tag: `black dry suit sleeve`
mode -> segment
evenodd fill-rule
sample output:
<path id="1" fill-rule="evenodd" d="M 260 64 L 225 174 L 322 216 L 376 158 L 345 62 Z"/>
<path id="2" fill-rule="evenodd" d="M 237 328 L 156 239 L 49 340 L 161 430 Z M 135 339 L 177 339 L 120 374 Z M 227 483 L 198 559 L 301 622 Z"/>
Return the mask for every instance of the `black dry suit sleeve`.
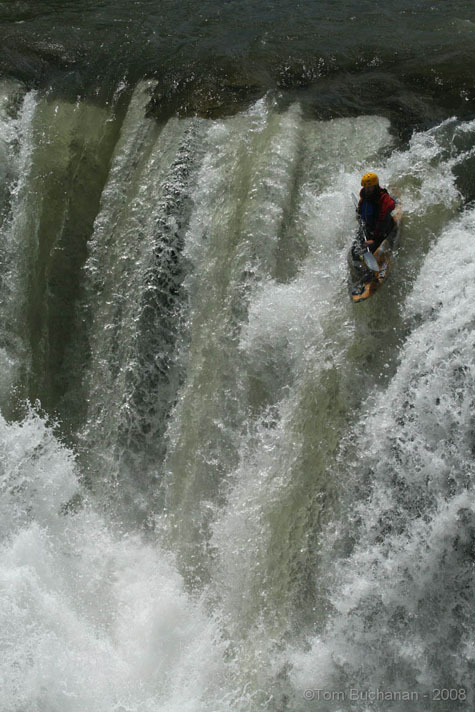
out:
<path id="1" fill-rule="evenodd" d="M 390 212 L 388 211 L 380 226 L 379 232 L 382 237 L 386 237 L 390 233 L 394 226 L 394 221 L 392 216 Z"/>

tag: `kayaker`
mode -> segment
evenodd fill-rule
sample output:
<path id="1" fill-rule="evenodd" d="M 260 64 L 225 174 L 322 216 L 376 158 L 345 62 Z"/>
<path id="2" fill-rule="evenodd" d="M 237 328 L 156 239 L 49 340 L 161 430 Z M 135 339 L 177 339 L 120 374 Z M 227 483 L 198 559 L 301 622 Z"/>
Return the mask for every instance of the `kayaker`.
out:
<path id="1" fill-rule="evenodd" d="M 395 207 L 395 202 L 391 197 L 386 189 L 380 187 L 377 174 L 373 172 L 369 172 L 362 176 L 361 183 L 362 187 L 360 193 L 360 199 L 357 208 L 357 213 L 361 218 L 364 227 L 366 240 L 363 241 L 364 246 L 368 246 L 373 253 L 393 229 L 395 224 L 391 214 Z"/>
<path id="2" fill-rule="evenodd" d="M 380 188 L 378 176 L 372 172 L 364 174 L 361 180 L 362 187 L 359 201 L 353 196 L 360 227 L 354 237 L 350 253 L 350 267 L 352 275 L 352 282 L 351 295 L 353 302 L 359 302 L 369 298 L 386 279 L 392 251 L 398 236 L 401 217 L 401 209 L 385 188 Z"/>

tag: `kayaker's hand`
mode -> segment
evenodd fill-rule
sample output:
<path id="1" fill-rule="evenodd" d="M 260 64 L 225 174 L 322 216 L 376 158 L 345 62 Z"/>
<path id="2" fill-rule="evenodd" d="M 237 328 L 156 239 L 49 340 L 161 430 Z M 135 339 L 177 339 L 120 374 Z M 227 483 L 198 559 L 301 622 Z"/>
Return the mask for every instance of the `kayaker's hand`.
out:
<path id="1" fill-rule="evenodd" d="M 366 240 L 363 244 L 365 245 L 363 246 L 368 246 L 373 244 L 374 242 L 374 240 Z"/>

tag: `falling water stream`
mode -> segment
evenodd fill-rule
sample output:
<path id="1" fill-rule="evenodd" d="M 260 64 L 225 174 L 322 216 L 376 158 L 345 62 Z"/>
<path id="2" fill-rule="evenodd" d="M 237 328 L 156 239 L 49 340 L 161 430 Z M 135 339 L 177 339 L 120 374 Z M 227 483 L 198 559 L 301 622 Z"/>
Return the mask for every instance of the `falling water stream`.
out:
<path id="1" fill-rule="evenodd" d="M 475 323 L 475 119 L 462 68 L 456 88 L 441 65 L 418 98 L 412 63 L 420 41 L 428 58 L 420 72 L 433 76 L 432 38 L 422 30 L 422 16 L 401 5 L 408 29 L 407 45 L 385 45 L 377 61 L 337 33 L 372 14 L 368 4 L 328 11 L 317 32 L 321 44 L 329 26 L 329 42 L 310 68 L 305 23 L 316 20 L 308 3 L 291 22 L 284 8 L 243 6 L 256 25 L 234 40 L 240 54 L 230 70 L 229 36 L 240 11 L 234 2 L 204 4 L 194 23 L 166 4 L 140 1 L 135 19 L 125 5 L 83 3 L 83 16 L 69 3 L 13 3 L 1 9 L 0 158 L 0 430 L 0 710 L 7 712 L 225 712 L 461 711 L 473 709 L 475 510 L 473 475 L 475 391 L 474 327 Z M 400 200 L 405 220 L 388 280 L 372 299 L 355 306 L 349 298 L 348 250 L 356 227 L 351 196 L 369 167 Z M 447 60 L 459 34 L 460 68 L 473 55 L 474 11 L 456 1 L 441 9 L 439 49 Z M 213 71 L 203 62 L 217 22 L 229 32 L 215 47 Z M 195 49 L 188 57 L 179 41 L 180 31 Z M 398 79 L 393 51 L 403 54 Z"/>

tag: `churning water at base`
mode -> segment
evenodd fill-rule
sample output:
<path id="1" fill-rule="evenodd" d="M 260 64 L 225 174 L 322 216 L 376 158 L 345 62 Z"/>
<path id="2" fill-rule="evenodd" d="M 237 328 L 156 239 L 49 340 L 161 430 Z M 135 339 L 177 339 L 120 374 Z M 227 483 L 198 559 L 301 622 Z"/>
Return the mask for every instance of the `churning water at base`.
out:
<path id="1" fill-rule="evenodd" d="M 375 116 L 318 121 L 306 117 L 297 103 L 283 110 L 268 95 L 243 112 L 219 121 L 191 118 L 159 124 L 145 115 L 149 86 L 139 85 L 128 103 L 119 95 L 108 109 L 80 102 L 73 104 L 5 85 L 0 127 L 6 170 L 2 178 L 2 226 L 6 247 L 2 271 L 2 402 L 7 415 L 15 411 L 12 387 L 21 398 L 38 399 L 56 424 L 31 408 L 15 421 L 2 418 L 1 581 L 2 709 L 11 712 L 150 712 L 163 711 L 407 709 L 398 701 L 350 700 L 348 690 L 407 690 L 418 694 L 410 710 L 453 710 L 473 707 L 475 505 L 473 495 L 474 323 L 474 207 L 462 204 L 461 187 L 470 180 L 475 124 L 451 119 L 426 132 L 415 133 L 407 146 L 396 146 L 388 119 Z M 405 229 L 388 283 L 369 302 L 356 306 L 349 301 L 346 257 L 355 223 L 351 193 L 369 164 L 401 198 Z M 433 689 L 466 690 L 468 702 L 434 700 Z M 324 700 L 314 690 L 344 693 Z"/>

